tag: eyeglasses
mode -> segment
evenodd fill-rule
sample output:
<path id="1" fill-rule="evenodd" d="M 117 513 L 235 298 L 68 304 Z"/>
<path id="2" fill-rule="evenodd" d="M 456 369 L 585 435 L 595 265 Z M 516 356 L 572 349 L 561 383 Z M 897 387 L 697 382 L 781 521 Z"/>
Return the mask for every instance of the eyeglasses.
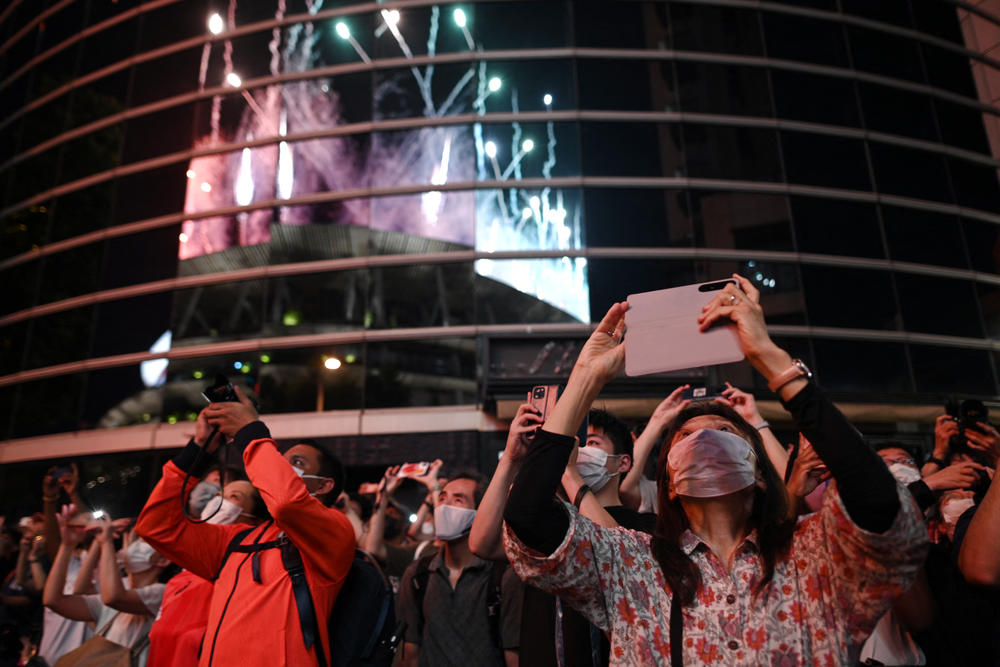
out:
<path id="1" fill-rule="evenodd" d="M 915 460 L 909 457 L 903 458 L 886 459 L 887 465 L 896 464 L 901 464 L 916 467 L 916 463 Z"/>

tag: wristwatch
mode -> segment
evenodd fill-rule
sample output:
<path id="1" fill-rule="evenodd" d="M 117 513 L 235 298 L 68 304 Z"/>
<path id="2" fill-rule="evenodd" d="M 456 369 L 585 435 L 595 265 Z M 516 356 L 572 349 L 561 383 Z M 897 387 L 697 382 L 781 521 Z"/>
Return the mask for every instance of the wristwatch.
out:
<path id="1" fill-rule="evenodd" d="M 769 389 L 776 393 L 784 386 L 797 379 L 803 377 L 808 380 L 812 378 L 813 374 L 801 359 L 793 359 L 791 366 L 774 377 L 768 384 Z"/>

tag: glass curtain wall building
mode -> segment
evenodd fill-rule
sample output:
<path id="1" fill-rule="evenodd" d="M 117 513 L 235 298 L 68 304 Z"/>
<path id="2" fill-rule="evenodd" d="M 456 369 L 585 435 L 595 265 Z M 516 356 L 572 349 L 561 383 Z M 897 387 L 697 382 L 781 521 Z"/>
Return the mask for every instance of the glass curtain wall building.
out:
<path id="1" fill-rule="evenodd" d="M 442 451 L 476 464 L 484 437 L 497 448 L 497 422 L 529 387 L 564 379 L 591 321 L 628 294 L 742 273 L 757 282 L 774 336 L 807 362 L 839 400 L 890 411 L 874 421 L 906 422 L 909 407 L 940 404 L 946 396 L 998 396 L 1000 164 L 985 131 L 1000 115 L 984 85 L 1000 79 L 1000 56 L 966 45 L 962 17 L 996 32 L 998 16 L 962 2 L 831 0 L 796 2 L 345 2 L 13 1 L 0 14 L 0 279 L 5 288 L 0 326 L 0 433 L 7 462 L 98 448 L 143 449 L 178 445 L 204 400 L 200 391 L 221 372 L 243 383 L 289 436 L 340 436 L 347 462 L 375 465 Z M 624 401 L 656 398 L 681 381 L 718 382 L 719 369 L 696 369 L 678 375 L 615 382 L 609 392 Z M 771 397 L 746 368 L 733 367 L 724 376 Z"/>

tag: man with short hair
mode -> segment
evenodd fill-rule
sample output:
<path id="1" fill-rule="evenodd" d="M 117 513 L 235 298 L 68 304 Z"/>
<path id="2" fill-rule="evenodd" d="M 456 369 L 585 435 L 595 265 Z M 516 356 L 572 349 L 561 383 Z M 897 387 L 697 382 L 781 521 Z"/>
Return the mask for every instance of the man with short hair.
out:
<path id="1" fill-rule="evenodd" d="M 209 619 L 199 664 L 203 667 L 330 664 L 331 649 L 326 621 L 353 561 L 356 544 L 352 526 L 343 513 L 329 507 L 342 490 L 343 472 L 339 462 L 317 444 L 298 443 L 281 455 L 266 426 L 260 422 L 254 405 L 237 389 L 238 402 L 213 402 L 197 417 L 195 437 L 182 452 L 164 466 L 163 475 L 139 517 L 136 530 L 161 553 L 174 562 L 216 583 L 209 611 Z M 250 481 L 259 492 L 272 519 L 252 529 L 227 558 L 228 546 L 244 526 L 191 523 L 183 514 L 181 492 L 186 473 L 190 473 L 192 487 L 206 466 L 199 459 L 201 446 L 211 455 L 218 447 L 218 438 L 211 437 L 213 426 L 241 452 Z M 278 545 L 286 537 L 299 551 L 315 613 L 315 627 L 308 628 L 309 644 L 304 636 L 293 588 L 279 548 L 254 549 L 255 545 Z"/>
<path id="2" fill-rule="evenodd" d="M 453 665 L 500 666 L 517 664 L 519 646 L 523 584 L 505 563 L 481 560 L 471 552 L 468 542 L 475 511 L 485 491 L 485 483 L 479 475 L 468 473 L 455 476 L 436 494 L 434 516 L 437 537 L 443 544 L 442 551 L 432 557 L 414 562 L 407 568 L 400 585 L 396 615 L 407 622 L 403 659 L 405 667 Z"/>

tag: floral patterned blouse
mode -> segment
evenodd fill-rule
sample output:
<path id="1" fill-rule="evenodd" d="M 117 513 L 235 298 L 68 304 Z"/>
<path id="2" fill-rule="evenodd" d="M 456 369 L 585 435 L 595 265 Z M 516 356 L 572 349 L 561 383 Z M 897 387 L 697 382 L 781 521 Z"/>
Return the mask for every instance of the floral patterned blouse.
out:
<path id="1" fill-rule="evenodd" d="M 842 665 L 855 661 L 862 643 L 894 598 L 911 585 L 926 553 L 927 535 L 919 511 L 904 486 L 897 486 L 902 507 L 890 529 L 879 535 L 864 530 L 850 521 L 834 485 L 830 486 L 821 511 L 799 519 L 788 555 L 776 563 L 773 579 L 755 599 L 752 590 L 763 569 L 754 532 L 738 548 L 731 571 L 691 530 L 682 535 L 682 548 L 701 570 L 702 582 L 693 604 L 683 610 L 684 665 Z M 549 557 L 526 546 L 505 525 L 504 544 L 514 569 L 527 583 L 560 596 L 611 637 L 611 665 L 670 665 L 669 626 L 671 595 L 650 547 L 651 536 L 621 528 L 603 529 L 565 505 L 571 520 L 567 536 Z"/>

